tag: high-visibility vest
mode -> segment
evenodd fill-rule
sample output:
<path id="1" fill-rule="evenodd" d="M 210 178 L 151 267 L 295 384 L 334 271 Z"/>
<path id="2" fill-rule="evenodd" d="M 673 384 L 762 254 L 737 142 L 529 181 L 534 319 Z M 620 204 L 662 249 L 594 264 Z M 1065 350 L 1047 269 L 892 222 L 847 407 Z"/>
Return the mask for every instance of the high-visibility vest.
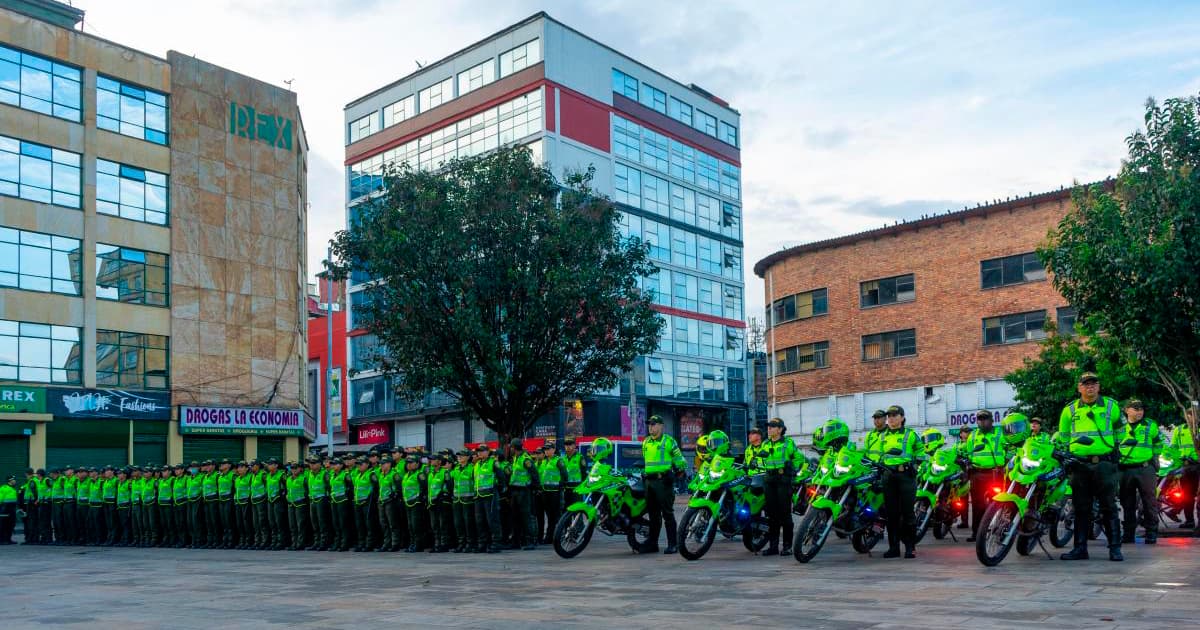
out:
<path id="1" fill-rule="evenodd" d="M 158 483 L 158 495 L 157 500 L 160 505 L 171 505 L 173 498 L 173 487 L 176 479 L 168 477 L 160 479 Z"/>
<path id="2" fill-rule="evenodd" d="M 402 481 L 402 487 L 403 497 L 407 506 L 412 507 L 418 504 L 420 499 L 423 481 L 421 477 L 424 473 L 419 469 L 411 471 L 406 471 Z"/>
<path id="3" fill-rule="evenodd" d="M 894 466 L 914 463 L 919 456 L 921 440 L 913 429 L 904 428 L 899 430 L 888 430 L 883 437 L 883 457 L 882 462 L 887 465 Z M 892 454 L 891 450 L 899 449 L 901 454 Z"/>
<path id="4" fill-rule="evenodd" d="M 966 450 L 972 466 L 979 469 L 989 469 L 1004 465 L 1006 460 L 1003 433 L 1001 427 L 994 426 L 989 433 L 979 429 L 972 432 L 968 439 Z M 974 450 L 981 440 L 985 448 L 977 452 Z"/>
<path id="5" fill-rule="evenodd" d="M 127 479 L 123 481 L 118 480 L 116 500 L 117 505 L 127 507 L 131 504 L 133 491 L 132 480 Z"/>
<path id="6" fill-rule="evenodd" d="M 461 503 L 466 503 L 471 501 L 474 497 L 474 476 L 473 465 L 469 464 L 456 466 L 450 473 L 453 481 L 453 485 L 454 501 Z"/>
<path id="7" fill-rule="evenodd" d="M 642 442 L 643 456 L 645 463 L 644 469 L 646 473 L 651 474 L 663 473 L 671 470 L 674 465 L 683 468 L 686 464 L 683 459 L 677 443 L 670 435 L 664 434 L 657 439 L 648 437 Z"/>
<path id="8" fill-rule="evenodd" d="M 250 489 L 252 502 L 256 504 L 261 503 L 267 499 L 267 473 L 261 470 L 256 473 L 251 473 Z"/>
<path id="9" fill-rule="evenodd" d="M 316 472 L 311 471 L 305 472 L 308 482 L 309 497 L 314 500 L 327 498 L 328 493 L 325 470 L 320 470 Z"/>
<path id="10" fill-rule="evenodd" d="M 553 457 L 543 461 L 539 469 L 539 476 L 542 487 L 548 490 L 556 490 L 560 487 L 562 475 L 559 466 L 559 461 L 558 457 Z"/>
<path id="11" fill-rule="evenodd" d="M 234 485 L 234 499 L 237 504 L 248 504 L 251 496 L 251 489 L 252 477 L 248 474 L 242 474 L 235 477 L 233 481 Z"/>
<path id="12" fill-rule="evenodd" d="M 381 504 L 394 498 L 396 491 L 395 479 L 400 473 L 399 469 L 393 468 L 385 472 L 381 469 L 378 474 L 379 490 L 378 500 Z M 369 488 L 370 482 L 370 473 L 366 475 L 366 481 Z"/>
<path id="13" fill-rule="evenodd" d="M 1149 419 L 1144 419 L 1136 423 L 1128 424 L 1122 427 L 1120 440 L 1121 464 L 1140 464 L 1150 461 L 1156 454 L 1156 450 L 1161 450 L 1161 438 L 1157 423 Z M 1131 437 L 1137 442 L 1131 446 L 1125 446 L 1124 442 Z"/>
<path id="14" fill-rule="evenodd" d="M 277 470 L 273 473 L 267 472 L 266 477 L 267 498 L 271 502 L 276 502 L 282 498 L 282 489 L 284 473 L 282 470 Z"/>
<path id="15" fill-rule="evenodd" d="M 188 487 L 187 478 L 183 476 L 172 477 L 173 498 L 176 505 L 181 505 L 187 501 L 188 497 Z"/>
<path id="16" fill-rule="evenodd" d="M 335 503 L 341 503 L 347 501 L 350 493 L 346 482 L 349 471 L 344 470 L 336 472 L 330 472 L 328 476 L 331 500 Z"/>
<path id="17" fill-rule="evenodd" d="M 1121 422 L 1118 405 L 1111 398 L 1102 397 L 1094 404 L 1088 405 L 1077 399 L 1064 408 L 1060 418 L 1060 432 L 1066 435 L 1069 442 L 1069 449 L 1072 454 L 1079 456 L 1092 456 L 1112 453 L 1117 447 L 1116 433 L 1117 425 Z M 1092 444 L 1084 445 L 1077 442 L 1077 437 L 1092 437 Z"/>
<path id="18" fill-rule="evenodd" d="M 513 461 L 513 467 L 510 480 L 510 486 L 519 488 L 531 486 L 533 480 L 529 470 L 532 468 L 532 460 L 528 453 L 521 452 Z"/>
<path id="19" fill-rule="evenodd" d="M 795 448 L 794 442 L 789 438 L 784 437 L 778 440 L 769 440 L 764 443 L 765 448 L 759 458 L 760 465 L 763 469 L 768 471 L 783 470 L 793 459 Z"/>
<path id="20" fill-rule="evenodd" d="M 353 474 L 352 478 L 354 486 L 354 495 L 356 503 L 364 503 L 370 500 L 372 493 L 374 489 L 373 484 L 375 473 L 372 469 L 368 469 L 364 471 L 357 471 Z M 380 485 L 380 491 L 382 495 L 384 484 L 381 480 Z"/>
<path id="21" fill-rule="evenodd" d="M 232 470 L 225 473 L 219 474 L 217 478 L 218 492 L 221 499 L 228 499 L 232 498 L 233 490 L 233 479 L 235 474 Z"/>
<path id="22" fill-rule="evenodd" d="M 569 484 L 577 485 L 582 481 L 583 471 L 583 457 L 581 453 L 577 452 L 572 456 L 568 456 L 564 455 L 562 459 L 566 469 L 567 479 Z"/>
<path id="23" fill-rule="evenodd" d="M 427 478 L 428 500 L 431 505 L 441 498 L 446 487 L 447 476 L 445 469 L 439 469 L 429 472 Z"/>
<path id="24" fill-rule="evenodd" d="M 476 495 L 480 497 L 489 497 L 493 495 L 496 481 L 495 468 L 496 463 L 494 459 L 490 457 L 482 461 L 475 462 L 473 466 L 474 480 L 474 486 Z"/>
<path id="25" fill-rule="evenodd" d="M 305 475 L 291 475 L 286 478 L 287 494 L 287 499 L 290 504 L 296 506 L 305 505 L 307 498 L 307 491 Z"/>

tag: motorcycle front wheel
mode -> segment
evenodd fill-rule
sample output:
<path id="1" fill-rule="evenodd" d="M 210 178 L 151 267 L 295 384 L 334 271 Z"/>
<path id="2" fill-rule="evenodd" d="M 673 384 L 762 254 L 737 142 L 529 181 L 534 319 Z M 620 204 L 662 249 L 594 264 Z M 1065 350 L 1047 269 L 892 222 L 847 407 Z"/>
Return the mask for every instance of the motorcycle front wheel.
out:
<path id="1" fill-rule="evenodd" d="M 555 528 L 553 546 L 556 554 L 565 559 L 573 558 L 583 551 L 589 543 L 595 528 L 595 521 L 589 518 L 586 512 L 566 512 L 559 520 Z"/>
<path id="2" fill-rule="evenodd" d="M 678 528 L 678 549 L 681 556 L 690 561 L 699 560 L 710 549 L 715 539 L 716 527 L 711 523 L 713 516 L 709 510 L 704 509 L 688 508 L 685 512 Z"/>
<path id="3" fill-rule="evenodd" d="M 649 539 L 650 527 L 648 518 L 644 515 L 633 520 L 626 532 L 627 542 L 631 549 L 639 553 L 652 543 Z M 652 542 L 657 543 L 657 541 Z"/>
<path id="4" fill-rule="evenodd" d="M 852 547 L 859 553 L 869 553 L 882 539 L 884 535 L 884 528 L 878 524 L 872 523 L 865 528 L 855 532 L 850 536 Z"/>
<path id="5" fill-rule="evenodd" d="M 795 534 L 793 544 L 793 554 L 796 560 L 801 563 L 806 563 L 812 560 L 818 553 L 827 539 L 831 517 L 831 513 L 828 509 L 810 507 L 801 520 Z"/>
<path id="6" fill-rule="evenodd" d="M 1018 539 L 1015 546 L 1018 554 L 1022 556 L 1029 556 L 1036 548 L 1037 539 L 1033 536 L 1025 536 L 1021 535 Z"/>
<path id="7" fill-rule="evenodd" d="M 1013 546 L 1019 524 L 1017 507 L 1013 503 L 1005 502 L 993 502 L 987 509 L 979 525 L 976 543 L 976 554 L 980 562 L 986 566 L 996 566 L 1004 559 Z"/>
<path id="8" fill-rule="evenodd" d="M 951 527 L 951 522 L 943 520 L 940 520 L 932 526 L 932 534 L 936 540 L 942 540 L 949 534 Z"/>
<path id="9" fill-rule="evenodd" d="M 934 511 L 933 507 L 929 500 L 925 497 L 918 497 L 914 506 L 915 540 L 919 544 L 929 529 Z"/>
<path id="10" fill-rule="evenodd" d="M 1068 498 L 1059 509 L 1056 516 L 1049 524 L 1048 539 L 1055 548 L 1063 548 L 1073 543 L 1075 520 L 1075 514 L 1072 500 Z"/>
<path id="11" fill-rule="evenodd" d="M 761 516 L 754 516 L 746 526 L 742 533 L 742 540 L 745 548 L 749 551 L 756 553 L 760 551 L 767 545 L 768 541 L 769 526 L 767 519 Z"/>

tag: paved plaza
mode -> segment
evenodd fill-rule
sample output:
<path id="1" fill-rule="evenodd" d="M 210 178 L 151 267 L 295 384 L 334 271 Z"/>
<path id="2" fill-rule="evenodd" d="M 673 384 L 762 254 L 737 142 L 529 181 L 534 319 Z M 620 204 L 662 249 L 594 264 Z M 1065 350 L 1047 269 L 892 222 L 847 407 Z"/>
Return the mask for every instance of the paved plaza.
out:
<path id="1" fill-rule="evenodd" d="M 1172 628 L 1194 623 L 1200 611 L 1200 539 L 1164 538 L 1157 547 L 1126 545 L 1126 563 L 1110 563 L 1100 546 L 1090 562 L 1072 563 L 1013 554 L 998 568 L 984 569 L 967 543 L 929 541 L 918 548 L 918 560 L 887 560 L 855 554 L 847 541 L 833 540 L 811 565 L 801 566 L 792 559 L 751 557 L 737 541 L 719 541 L 701 561 L 688 562 L 677 556 L 632 556 L 623 541 L 598 535 L 580 557 L 562 561 L 550 548 L 494 555 L 343 553 L 0 546 L 2 628 L 177 628 L 315 628 L 448 627 L 481 628 L 577 627 L 932 628 L 1001 627 L 1076 628 Z"/>

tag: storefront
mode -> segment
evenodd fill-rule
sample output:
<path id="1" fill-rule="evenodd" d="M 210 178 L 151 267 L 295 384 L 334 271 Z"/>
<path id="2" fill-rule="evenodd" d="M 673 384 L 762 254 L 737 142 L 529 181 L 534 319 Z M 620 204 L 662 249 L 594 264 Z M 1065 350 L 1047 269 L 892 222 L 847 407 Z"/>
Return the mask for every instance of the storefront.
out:
<path id="1" fill-rule="evenodd" d="M 45 425 L 52 417 L 45 412 L 45 392 L 44 388 L 14 386 L 0 386 L 0 481 L 15 473 L 21 479 L 25 469 L 31 465 L 43 463 L 39 459 L 44 451 Z"/>
<path id="2" fill-rule="evenodd" d="M 195 461 L 228 459 L 234 462 L 245 459 L 264 459 L 275 457 L 281 460 L 296 459 L 301 451 L 301 440 L 312 441 L 315 427 L 305 412 L 297 409 L 273 409 L 261 408 L 180 406 L 178 418 L 179 433 L 182 438 L 183 461 Z"/>
<path id="3" fill-rule="evenodd" d="M 44 465 L 48 468 L 70 466 L 93 466 L 166 463 L 168 423 L 171 418 L 170 397 L 168 392 L 134 391 L 130 390 L 46 388 L 46 411 L 54 419 L 45 425 Z"/>
<path id="4" fill-rule="evenodd" d="M 351 434 L 354 439 L 354 444 L 363 446 L 388 445 L 392 444 L 392 423 L 388 422 L 374 422 L 357 425 L 351 427 Z"/>

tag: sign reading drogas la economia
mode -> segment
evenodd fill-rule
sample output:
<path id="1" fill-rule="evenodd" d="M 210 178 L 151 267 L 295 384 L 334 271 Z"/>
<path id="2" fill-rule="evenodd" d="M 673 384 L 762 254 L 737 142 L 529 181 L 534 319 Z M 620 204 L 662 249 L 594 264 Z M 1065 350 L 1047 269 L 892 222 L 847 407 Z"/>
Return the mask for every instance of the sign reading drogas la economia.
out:
<path id="1" fill-rule="evenodd" d="M 303 436 L 305 432 L 305 414 L 300 410 L 222 407 L 201 407 L 181 406 L 179 416 L 179 432 L 183 434 Z"/>

